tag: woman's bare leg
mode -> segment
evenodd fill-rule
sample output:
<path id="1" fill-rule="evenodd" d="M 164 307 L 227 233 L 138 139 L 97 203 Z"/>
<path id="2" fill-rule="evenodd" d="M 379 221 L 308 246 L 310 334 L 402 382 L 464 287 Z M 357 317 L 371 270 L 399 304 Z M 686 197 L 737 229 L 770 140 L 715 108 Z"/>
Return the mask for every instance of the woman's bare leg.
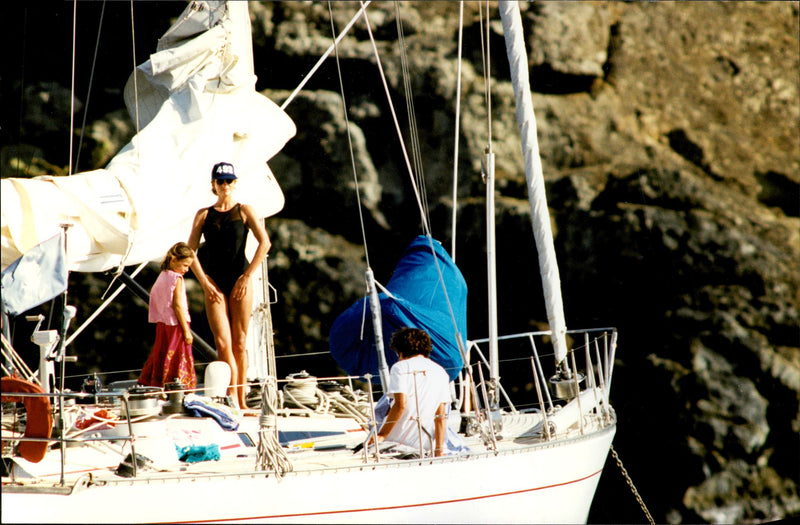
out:
<path id="1" fill-rule="evenodd" d="M 247 408 L 246 400 L 247 386 L 248 356 L 246 346 L 247 333 L 252 312 L 253 296 L 252 284 L 247 287 L 246 295 L 240 300 L 230 298 L 230 328 L 232 349 L 233 357 L 236 362 L 237 368 L 237 374 L 233 376 L 237 385 L 237 399 L 241 409 Z"/>
<path id="2" fill-rule="evenodd" d="M 215 344 L 218 354 L 218 358 L 228 364 L 231 370 L 231 384 L 236 384 L 236 380 L 238 373 L 236 360 L 234 358 L 232 343 L 231 331 L 228 312 L 229 311 L 228 298 L 223 296 L 224 298 L 222 302 L 213 303 L 207 298 L 205 303 L 209 326 L 214 336 Z M 228 394 L 236 400 L 236 393 L 233 387 L 229 387 Z"/>

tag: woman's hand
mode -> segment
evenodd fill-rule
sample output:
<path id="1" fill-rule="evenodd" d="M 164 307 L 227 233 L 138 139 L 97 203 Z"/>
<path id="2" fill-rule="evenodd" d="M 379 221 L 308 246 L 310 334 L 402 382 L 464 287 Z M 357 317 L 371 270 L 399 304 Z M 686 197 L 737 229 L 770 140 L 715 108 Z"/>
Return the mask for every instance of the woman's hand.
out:
<path id="1" fill-rule="evenodd" d="M 190 330 L 186 332 L 184 332 L 184 340 L 187 345 L 191 346 L 193 343 L 193 336 Z"/>
<path id="2" fill-rule="evenodd" d="M 212 281 L 208 280 L 206 284 L 203 288 L 207 298 L 213 303 L 223 302 L 223 295 L 217 286 Z"/>
<path id="3" fill-rule="evenodd" d="M 250 284 L 250 277 L 245 272 L 239 276 L 231 292 L 231 296 L 233 299 L 240 300 L 244 298 L 246 294 L 248 288 Z"/>

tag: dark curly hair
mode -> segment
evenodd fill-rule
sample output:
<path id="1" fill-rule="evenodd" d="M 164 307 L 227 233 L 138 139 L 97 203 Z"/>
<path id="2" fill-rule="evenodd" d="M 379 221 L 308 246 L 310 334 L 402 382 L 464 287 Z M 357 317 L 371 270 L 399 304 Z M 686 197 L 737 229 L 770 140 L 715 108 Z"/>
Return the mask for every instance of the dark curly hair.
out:
<path id="1" fill-rule="evenodd" d="M 396 331 L 392 336 L 390 346 L 391 349 L 398 353 L 399 356 L 405 358 L 417 355 L 421 355 L 425 357 L 429 357 L 432 350 L 432 343 L 429 335 L 423 330 L 415 328 L 404 327 Z"/>

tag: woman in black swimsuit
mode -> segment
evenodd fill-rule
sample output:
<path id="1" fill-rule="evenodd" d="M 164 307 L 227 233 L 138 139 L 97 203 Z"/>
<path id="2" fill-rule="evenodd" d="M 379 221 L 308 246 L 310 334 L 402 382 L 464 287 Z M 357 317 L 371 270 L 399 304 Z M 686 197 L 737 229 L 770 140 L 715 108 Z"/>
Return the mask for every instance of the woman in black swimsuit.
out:
<path id="1" fill-rule="evenodd" d="M 212 171 L 212 191 L 217 197 L 217 201 L 213 206 L 199 210 L 195 217 L 188 243 L 199 254 L 192 264 L 192 270 L 204 289 L 206 311 L 220 359 L 228 363 L 231 369 L 231 386 L 228 392 L 242 408 L 247 408 L 246 401 L 248 359 L 245 345 L 252 308 L 253 292 L 250 278 L 265 258 L 271 244 L 263 224 L 249 205 L 236 202 L 232 196 L 237 179 L 232 164 L 222 162 L 215 165 Z M 248 231 L 252 232 L 259 244 L 253 258 L 249 263 L 245 255 L 245 248 Z M 198 251 L 201 235 L 205 238 L 205 243 Z"/>

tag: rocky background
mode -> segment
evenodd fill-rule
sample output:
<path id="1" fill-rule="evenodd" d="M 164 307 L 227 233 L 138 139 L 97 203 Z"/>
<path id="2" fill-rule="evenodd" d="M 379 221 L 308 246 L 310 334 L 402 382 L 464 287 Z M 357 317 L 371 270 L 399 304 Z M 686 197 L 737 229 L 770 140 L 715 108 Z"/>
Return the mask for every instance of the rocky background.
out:
<path id="1" fill-rule="evenodd" d="M 754 523 L 800 516 L 800 93 L 798 2 L 520 2 L 527 34 L 534 104 L 569 327 L 616 326 L 620 332 L 613 397 L 619 419 L 615 448 L 657 523 Z M 268 270 L 280 300 L 273 309 L 280 373 L 306 369 L 319 376 L 336 369 L 332 361 L 322 365 L 290 356 L 303 352 L 324 352 L 331 321 L 362 293 L 365 262 L 336 62 L 330 59 L 287 110 L 298 125 L 298 134 L 270 164 L 288 197 L 285 209 L 267 224 L 274 243 Z M 411 146 L 396 14 L 402 23 L 421 167 L 434 236 L 450 247 L 455 109 L 458 3 L 449 2 L 379 2 L 370 7 L 372 28 L 406 141 Z M 2 177 L 65 173 L 68 160 L 72 2 L 14 3 L 2 71 Z M 339 56 L 371 265 L 379 281 L 387 282 L 397 257 L 420 229 L 419 217 L 363 21 L 340 43 Z M 545 323 L 509 74 L 495 6 L 489 35 L 493 150 L 497 153 L 497 221 L 502 333 L 542 327 Z M 76 166 L 82 170 L 103 166 L 133 133 L 120 94 L 132 66 L 130 3 L 79 2 L 76 73 Z M 456 260 L 470 283 L 470 337 L 486 336 L 484 220 L 480 157 L 487 143 L 485 80 L 478 4 L 465 4 L 457 212 Z M 331 42 L 329 4 L 251 2 L 258 89 L 280 104 Z M 147 316 L 139 301 L 125 294 L 74 344 L 82 356 L 73 378 L 92 370 L 142 366 L 152 338 L 142 336 Z M 614 461 L 609 459 L 589 519 L 592 523 L 638 523 L 647 521 Z M 134 2 L 137 62 L 142 62 L 183 5 L 175 2 Z M 86 318 L 109 282 L 106 276 L 71 275 L 71 302 L 81 305 L 77 320 Z M 332 2 L 334 25 L 342 28 L 358 7 L 351 2 Z M 14 339 L 24 344 L 32 327 L 17 319 Z M 151 268 L 136 278 L 147 289 L 156 275 Z M 103 33 L 96 33 L 102 11 Z"/>

